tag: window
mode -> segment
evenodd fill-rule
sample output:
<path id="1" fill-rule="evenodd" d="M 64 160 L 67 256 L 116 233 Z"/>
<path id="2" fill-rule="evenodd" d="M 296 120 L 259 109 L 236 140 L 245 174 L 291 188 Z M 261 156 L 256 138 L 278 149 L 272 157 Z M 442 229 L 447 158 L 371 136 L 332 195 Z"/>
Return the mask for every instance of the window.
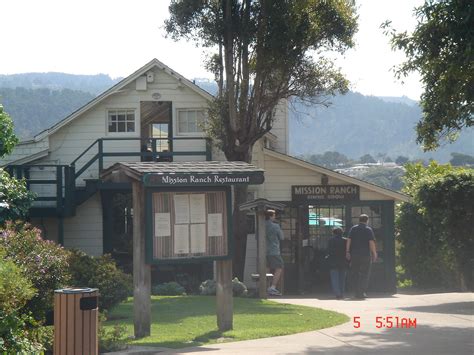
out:
<path id="1" fill-rule="evenodd" d="M 204 110 L 179 110 L 177 118 L 177 125 L 178 135 L 183 135 L 199 133 L 201 136 L 203 132 L 203 126 L 205 122 Z"/>
<path id="2" fill-rule="evenodd" d="M 113 133 L 120 133 L 135 132 L 135 114 L 134 110 L 108 110 L 108 132 Z"/>

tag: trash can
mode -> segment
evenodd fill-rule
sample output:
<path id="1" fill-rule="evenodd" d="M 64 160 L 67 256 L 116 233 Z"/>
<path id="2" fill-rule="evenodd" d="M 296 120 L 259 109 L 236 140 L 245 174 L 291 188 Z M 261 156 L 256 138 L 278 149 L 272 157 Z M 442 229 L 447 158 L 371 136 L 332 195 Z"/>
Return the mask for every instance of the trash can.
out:
<path id="1" fill-rule="evenodd" d="M 55 290 L 54 301 L 54 342 L 53 351 L 54 355 L 81 355 L 85 354 L 98 355 L 98 289 L 94 288 L 68 288 Z"/>

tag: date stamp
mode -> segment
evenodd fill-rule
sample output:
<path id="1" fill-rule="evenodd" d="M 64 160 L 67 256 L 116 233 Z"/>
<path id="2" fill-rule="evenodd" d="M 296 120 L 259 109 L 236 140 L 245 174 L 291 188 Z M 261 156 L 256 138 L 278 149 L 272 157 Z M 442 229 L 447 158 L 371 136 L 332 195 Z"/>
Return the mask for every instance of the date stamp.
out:
<path id="1" fill-rule="evenodd" d="M 373 320 L 371 324 L 375 325 L 375 328 L 379 329 L 384 328 L 384 329 L 397 328 L 415 328 L 416 330 L 417 324 L 417 319 L 408 317 L 402 317 L 386 315 L 387 316 L 376 316 Z M 357 329 L 362 327 L 362 321 L 360 316 L 353 316 L 353 327 Z"/>

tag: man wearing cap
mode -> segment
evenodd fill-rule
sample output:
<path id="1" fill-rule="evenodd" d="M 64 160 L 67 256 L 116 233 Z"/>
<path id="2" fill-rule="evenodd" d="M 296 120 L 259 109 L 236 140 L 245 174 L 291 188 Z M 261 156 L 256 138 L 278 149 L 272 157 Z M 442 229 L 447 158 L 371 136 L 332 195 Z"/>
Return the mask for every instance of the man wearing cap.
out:
<path id="1" fill-rule="evenodd" d="M 283 240 L 283 233 L 279 225 L 275 221 L 275 210 L 268 210 L 265 212 L 266 240 L 266 260 L 269 271 L 273 270 L 273 277 L 271 285 L 267 290 L 269 295 L 281 296 L 281 292 L 276 289 L 276 288 L 281 276 L 284 264 L 283 260 L 280 254 L 280 240 Z"/>

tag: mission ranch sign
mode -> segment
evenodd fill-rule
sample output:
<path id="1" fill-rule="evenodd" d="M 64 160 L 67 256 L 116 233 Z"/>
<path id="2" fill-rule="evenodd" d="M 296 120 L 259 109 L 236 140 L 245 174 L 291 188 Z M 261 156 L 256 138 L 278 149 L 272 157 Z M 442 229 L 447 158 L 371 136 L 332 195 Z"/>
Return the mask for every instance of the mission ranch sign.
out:
<path id="1" fill-rule="evenodd" d="M 296 202 L 311 202 L 350 201 L 358 201 L 360 198 L 359 186 L 353 185 L 301 185 L 297 186 L 292 186 L 292 200 Z"/>

